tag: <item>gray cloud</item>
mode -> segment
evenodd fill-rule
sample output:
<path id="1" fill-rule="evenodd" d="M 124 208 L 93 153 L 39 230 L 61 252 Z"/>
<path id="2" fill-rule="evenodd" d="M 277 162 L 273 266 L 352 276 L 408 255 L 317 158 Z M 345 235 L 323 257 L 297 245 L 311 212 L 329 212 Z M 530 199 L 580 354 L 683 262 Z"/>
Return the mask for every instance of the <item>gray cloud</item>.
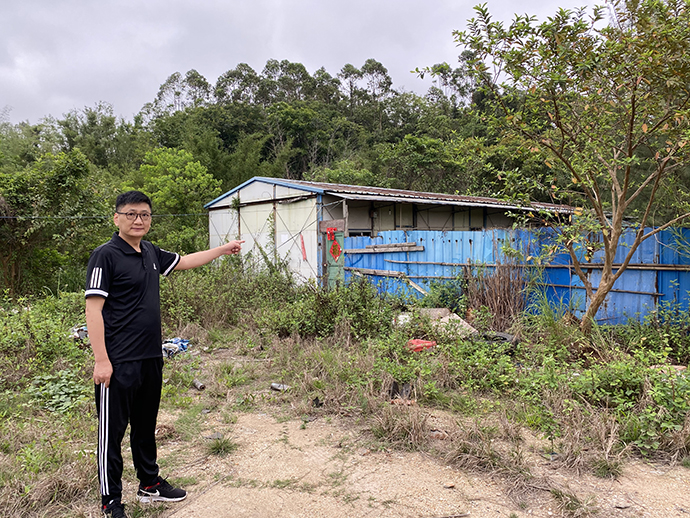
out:
<path id="1" fill-rule="evenodd" d="M 472 0 L 329 0 L 257 0 L 252 2 L 219 0 L 149 0 L 145 2 L 130 0 L 31 0 L 16 2 L 5 1 L 0 29 L 0 109 L 10 106 L 10 122 L 35 121 L 49 115 L 59 117 L 73 109 L 80 109 L 104 101 L 112 104 L 117 114 L 129 118 L 155 97 L 159 87 L 171 73 L 195 69 L 213 83 L 219 75 L 245 61 L 259 72 L 270 58 L 302 62 L 311 73 L 322 66 L 334 76 L 347 62 L 360 67 L 367 58 L 375 58 L 387 67 L 394 81 L 394 87 L 424 93 L 429 85 L 410 73 L 412 69 L 444 61 L 455 62 L 459 51 L 453 40 L 452 30 L 464 28 L 465 21 L 474 15 Z M 514 4 L 505 0 L 496 0 L 488 5 L 495 18 L 508 20 L 515 10 Z M 553 0 L 537 4 L 530 12 L 542 18 L 555 12 L 558 4 Z"/>

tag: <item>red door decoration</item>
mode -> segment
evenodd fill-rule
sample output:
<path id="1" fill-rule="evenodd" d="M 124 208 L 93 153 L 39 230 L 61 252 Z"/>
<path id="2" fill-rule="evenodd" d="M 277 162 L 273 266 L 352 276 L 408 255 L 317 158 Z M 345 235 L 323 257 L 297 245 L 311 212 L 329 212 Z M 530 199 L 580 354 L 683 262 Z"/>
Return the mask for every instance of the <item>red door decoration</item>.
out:
<path id="1" fill-rule="evenodd" d="M 337 240 L 334 240 L 332 245 L 330 249 L 330 253 L 333 258 L 337 262 L 341 254 L 341 248 Z"/>
<path id="2" fill-rule="evenodd" d="M 333 242 L 332 246 L 331 246 L 329 251 L 331 255 L 337 263 L 338 260 L 342 252 L 341 248 L 338 242 L 335 237 L 335 233 L 338 229 L 334 227 L 328 227 L 326 230 L 328 240 Z"/>

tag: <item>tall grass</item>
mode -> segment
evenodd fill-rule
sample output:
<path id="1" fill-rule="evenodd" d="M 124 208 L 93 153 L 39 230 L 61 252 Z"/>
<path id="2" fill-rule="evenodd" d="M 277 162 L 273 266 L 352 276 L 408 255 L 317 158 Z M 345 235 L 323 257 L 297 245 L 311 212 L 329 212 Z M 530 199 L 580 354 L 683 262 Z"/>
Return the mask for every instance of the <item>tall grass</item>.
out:
<path id="1" fill-rule="evenodd" d="M 479 336 L 459 337 L 417 316 L 403 326 L 391 326 L 402 301 L 381 296 L 375 287 L 363 280 L 328 291 L 312 283 L 298 283 L 282 264 L 267 266 L 232 258 L 215 265 L 176 274 L 161 284 L 164 336 L 180 335 L 206 347 L 215 367 L 204 372 L 207 389 L 202 393 L 190 388 L 199 368 L 199 357 L 183 356 L 165 364 L 164 408 L 179 414 L 173 429 L 177 437 L 190 441 L 200 433 L 202 409 L 215 408 L 231 423 L 233 413 L 268 405 L 294 416 L 317 415 L 355 416 L 369 426 L 372 440 L 394 447 L 426 451 L 464 469 L 491 472 L 515 489 L 535 485 L 521 437 L 530 433 L 555 465 L 605 477 L 617 477 L 627 456 L 636 455 L 681 461 L 690 454 L 690 378 L 668 365 L 684 359 L 684 321 L 666 317 L 618 328 L 598 328 L 589 336 L 582 335 L 570 316 L 543 303 L 525 312 L 503 301 L 525 288 L 510 265 L 478 275 L 465 286 L 467 298 L 490 315 L 495 327 L 519 329 L 521 343 L 487 342 Z M 70 327 L 83 321 L 83 293 L 64 293 L 39 299 L 2 302 L 0 322 L 0 516 L 48 516 L 66 509 L 78 516 L 86 502 L 96 502 L 94 419 L 90 377 L 92 361 L 89 349 L 67 337 Z M 436 441 L 429 424 L 429 409 L 444 409 L 454 418 Z M 405 346 L 410 337 L 437 341 L 436 348 L 414 353 Z M 291 388 L 279 393 L 266 390 L 275 381 Z M 406 405 L 390 404 L 403 391 Z"/>

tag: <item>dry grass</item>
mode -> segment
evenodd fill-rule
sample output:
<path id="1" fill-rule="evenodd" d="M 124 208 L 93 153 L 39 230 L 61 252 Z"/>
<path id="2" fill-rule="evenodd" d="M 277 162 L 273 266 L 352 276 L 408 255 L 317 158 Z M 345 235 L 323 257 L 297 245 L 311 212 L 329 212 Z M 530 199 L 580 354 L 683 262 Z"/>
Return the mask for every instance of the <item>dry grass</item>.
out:
<path id="1" fill-rule="evenodd" d="M 376 438 L 396 447 L 414 451 L 424 449 L 428 442 L 429 431 L 428 420 L 429 416 L 428 412 L 416 406 L 396 405 L 383 404 L 379 412 L 373 416 L 373 424 L 371 430 Z"/>
<path id="2" fill-rule="evenodd" d="M 97 501 L 96 489 L 97 485 L 95 463 L 92 458 L 82 457 L 61 466 L 56 470 L 49 470 L 28 477 L 23 473 L 22 467 L 15 464 L 16 476 L 1 486 L 0 491 L 0 518 L 15 518 L 19 516 L 28 518 L 50 516 L 66 516 L 65 509 L 74 509 L 74 505 L 79 502 Z"/>
<path id="3" fill-rule="evenodd" d="M 510 328 L 519 318 L 525 310 L 525 291 L 527 283 L 524 277 L 524 269 L 515 263 L 500 263 L 491 268 L 479 266 L 465 267 L 464 276 L 466 283 L 465 294 L 466 292 L 469 307 L 468 316 L 470 324 L 480 308 L 487 308 L 492 316 L 490 328 L 496 331 L 504 331 Z"/>
<path id="4" fill-rule="evenodd" d="M 557 441 L 558 456 L 554 462 L 555 466 L 573 469 L 579 474 L 586 471 L 591 472 L 603 478 L 614 478 L 620 475 L 623 460 L 629 451 L 629 447 L 622 447 L 619 434 L 620 426 L 612 412 L 604 408 L 596 408 L 583 401 L 578 405 L 568 404 L 572 395 L 558 391 L 547 393 L 544 404 L 551 410 L 555 418 L 560 424 L 560 436 Z"/>
<path id="5" fill-rule="evenodd" d="M 592 497 L 582 499 L 573 492 L 561 489 L 553 489 L 551 493 L 558 506 L 559 511 L 565 516 L 571 518 L 586 518 L 598 514 L 599 510 L 596 505 L 596 500 Z"/>

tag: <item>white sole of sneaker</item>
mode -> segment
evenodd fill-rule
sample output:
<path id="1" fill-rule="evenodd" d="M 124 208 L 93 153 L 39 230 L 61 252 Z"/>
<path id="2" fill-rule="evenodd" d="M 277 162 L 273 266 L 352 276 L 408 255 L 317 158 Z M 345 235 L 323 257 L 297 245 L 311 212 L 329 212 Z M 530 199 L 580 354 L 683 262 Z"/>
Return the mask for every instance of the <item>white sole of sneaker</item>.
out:
<path id="1" fill-rule="evenodd" d="M 161 502 L 175 502 L 184 500 L 186 497 L 186 495 L 182 497 L 176 498 L 168 498 L 160 496 L 152 495 L 151 496 L 137 495 L 138 500 L 143 503 L 151 503 L 160 501 Z"/>

